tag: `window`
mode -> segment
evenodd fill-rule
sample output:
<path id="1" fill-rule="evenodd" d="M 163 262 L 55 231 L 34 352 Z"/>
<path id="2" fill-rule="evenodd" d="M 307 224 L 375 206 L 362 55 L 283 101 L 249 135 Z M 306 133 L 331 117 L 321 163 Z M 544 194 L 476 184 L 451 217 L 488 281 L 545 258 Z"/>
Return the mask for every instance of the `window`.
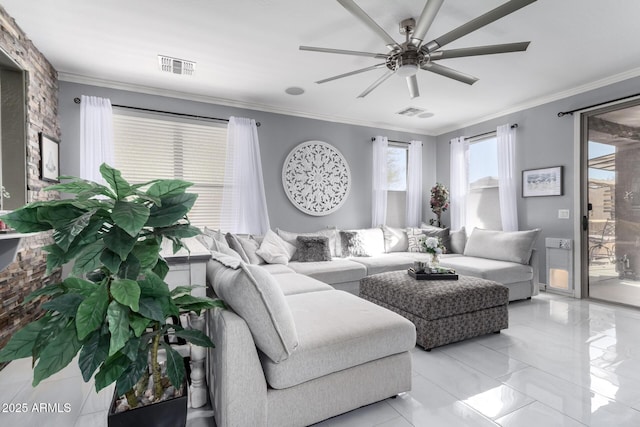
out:
<path id="1" fill-rule="evenodd" d="M 114 108 L 113 123 L 114 127 L 115 167 L 119 169 L 127 180 L 133 183 L 140 183 L 159 178 L 170 179 L 182 179 L 195 184 L 188 190 L 199 195 L 197 200 L 189 215 L 192 224 L 199 227 L 207 226 L 218 228 L 220 223 L 220 209 L 222 201 L 225 168 L 226 146 L 226 125 L 205 121 L 186 119 L 163 114 L 153 114 L 137 112 Z"/>
<path id="2" fill-rule="evenodd" d="M 500 230 L 502 227 L 500 211 L 497 150 L 497 138 L 495 136 L 471 142 L 469 146 L 469 190 L 467 198 L 467 226 L 471 229 L 475 227 Z"/>
<path id="3" fill-rule="evenodd" d="M 407 151 L 406 147 L 391 146 L 390 144 L 387 153 L 387 175 L 388 191 L 406 191 L 407 187 Z"/>

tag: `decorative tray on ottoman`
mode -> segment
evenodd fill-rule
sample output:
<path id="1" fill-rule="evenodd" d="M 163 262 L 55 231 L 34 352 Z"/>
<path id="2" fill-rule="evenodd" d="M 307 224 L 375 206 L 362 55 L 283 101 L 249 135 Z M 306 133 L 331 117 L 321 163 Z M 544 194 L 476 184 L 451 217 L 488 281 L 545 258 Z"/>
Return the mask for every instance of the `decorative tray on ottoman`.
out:
<path id="1" fill-rule="evenodd" d="M 428 269 L 422 272 L 417 272 L 412 268 L 408 268 L 408 274 L 417 280 L 458 280 L 458 276 L 453 269 L 441 268 L 432 270 Z"/>

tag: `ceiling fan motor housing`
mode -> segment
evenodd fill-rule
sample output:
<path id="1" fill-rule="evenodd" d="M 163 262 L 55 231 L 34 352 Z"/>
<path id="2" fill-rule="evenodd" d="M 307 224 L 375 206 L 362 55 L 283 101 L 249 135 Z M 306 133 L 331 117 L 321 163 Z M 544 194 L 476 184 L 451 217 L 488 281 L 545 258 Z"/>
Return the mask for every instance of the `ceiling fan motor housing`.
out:
<path id="1" fill-rule="evenodd" d="M 424 53 L 411 46 L 407 46 L 406 50 L 400 51 L 389 56 L 386 61 L 386 66 L 389 70 L 394 71 L 400 70 L 404 67 L 417 71 L 425 59 Z"/>

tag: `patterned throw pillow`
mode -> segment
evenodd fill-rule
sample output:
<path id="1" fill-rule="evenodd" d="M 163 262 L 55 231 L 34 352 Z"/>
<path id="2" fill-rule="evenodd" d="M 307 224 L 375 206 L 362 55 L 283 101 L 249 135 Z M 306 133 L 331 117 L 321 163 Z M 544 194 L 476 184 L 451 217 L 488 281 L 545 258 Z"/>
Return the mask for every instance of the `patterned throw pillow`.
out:
<path id="1" fill-rule="evenodd" d="M 408 241 L 408 252 L 425 252 L 425 251 L 421 243 L 426 237 L 422 229 L 418 228 L 407 228 L 406 230 Z"/>
<path id="2" fill-rule="evenodd" d="M 331 261 L 331 254 L 329 246 L 329 238 L 325 236 L 297 236 L 297 247 L 298 261 L 303 262 L 308 262 Z"/>
<path id="3" fill-rule="evenodd" d="M 342 255 L 346 257 L 350 256 L 357 257 L 368 257 L 372 255 L 367 252 L 362 236 L 360 233 L 353 231 L 340 231 L 340 234 L 342 246 Z"/>

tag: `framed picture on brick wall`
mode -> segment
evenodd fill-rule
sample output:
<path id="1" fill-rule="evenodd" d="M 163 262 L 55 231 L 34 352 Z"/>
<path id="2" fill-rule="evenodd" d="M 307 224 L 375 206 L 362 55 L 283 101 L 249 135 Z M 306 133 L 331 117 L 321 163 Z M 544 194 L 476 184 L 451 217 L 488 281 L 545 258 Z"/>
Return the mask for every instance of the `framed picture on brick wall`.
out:
<path id="1" fill-rule="evenodd" d="M 58 178 L 60 174 L 59 165 L 59 142 L 41 132 L 39 133 L 40 151 L 40 179 L 44 181 L 53 182 L 59 182 Z"/>

